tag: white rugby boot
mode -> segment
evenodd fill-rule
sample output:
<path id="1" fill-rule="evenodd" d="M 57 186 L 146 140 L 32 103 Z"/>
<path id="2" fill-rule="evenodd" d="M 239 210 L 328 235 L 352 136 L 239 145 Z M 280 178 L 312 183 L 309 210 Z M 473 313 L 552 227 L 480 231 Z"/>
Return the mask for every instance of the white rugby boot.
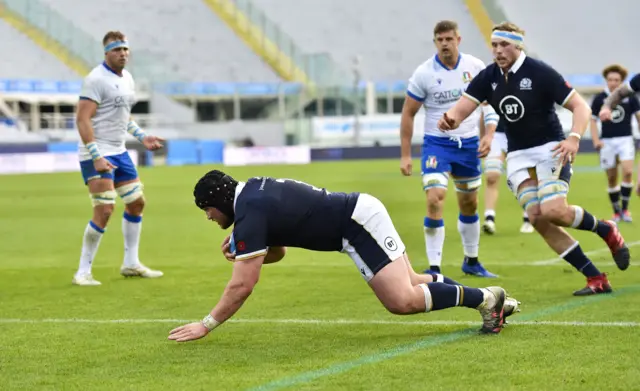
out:
<path id="1" fill-rule="evenodd" d="M 84 274 L 78 275 L 74 275 L 72 282 L 73 285 L 84 286 L 98 286 L 102 283 L 94 279 L 91 273 L 86 273 Z"/>
<path id="2" fill-rule="evenodd" d="M 127 267 L 123 265 L 120 270 L 120 274 L 126 277 L 131 277 L 152 278 L 158 278 L 163 276 L 163 272 L 151 269 L 147 267 L 140 263 L 134 267 Z"/>
<path id="3" fill-rule="evenodd" d="M 501 332 L 504 321 L 504 305 L 506 297 L 506 291 L 500 287 L 492 286 L 494 287 L 480 288 L 484 296 L 483 302 L 477 307 L 483 319 L 483 325 L 480 330 L 482 333 L 497 334 Z"/>

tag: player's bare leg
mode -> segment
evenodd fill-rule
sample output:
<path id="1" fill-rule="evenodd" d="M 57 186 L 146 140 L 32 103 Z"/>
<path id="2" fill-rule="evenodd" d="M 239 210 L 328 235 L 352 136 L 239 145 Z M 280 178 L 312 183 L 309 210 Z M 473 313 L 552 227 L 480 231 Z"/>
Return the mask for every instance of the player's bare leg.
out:
<path id="1" fill-rule="evenodd" d="M 442 260 L 443 251 L 445 236 L 445 232 L 443 216 L 443 211 L 446 194 L 446 187 L 439 186 L 437 187 L 431 187 L 426 189 L 426 193 L 427 215 L 424 220 L 424 232 L 426 252 L 430 267 L 426 272 L 440 273 Z"/>
<path id="2" fill-rule="evenodd" d="M 504 323 L 504 304 L 506 296 L 505 290 L 499 287 L 490 287 L 481 289 L 443 283 L 432 282 L 422 283 L 414 286 L 410 278 L 410 267 L 404 256 L 383 267 L 368 283 L 382 304 L 393 314 L 406 315 L 445 309 L 458 306 L 462 306 L 479 310 L 483 319 L 482 331 L 486 333 L 499 333 Z"/>
<path id="3" fill-rule="evenodd" d="M 163 276 L 162 272 L 150 269 L 142 264 L 139 259 L 139 247 L 142 222 L 142 215 L 145 205 L 145 200 L 142 191 L 143 186 L 138 179 L 116 183 L 116 190 L 125 203 L 125 211 L 123 215 L 122 225 L 122 229 L 124 240 L 124 257 L 123 264 L 120 271 L 123 276 L 130 277 L 134 276 L 146 278 L 157 278 Z"/>
<path id="4" fill-rule="evenodd" d="M 632 191 L 633 191 L 633 178 L 634 160 L 625 160 L 620 162 L 620 165 L 622 169 L 622 182 L 620 186 L 621 196 L 621 217 L 622 221 L 627 222 L 632 222 L 631 214 L 628 209 Z"/>
<path id="5" fill-rule="evenodd" d="M 518 199 L 520 203 L 527 211 L 532 224 L 548 245 L 554 251 L 562 258 L 583 274 L 587 280 L 587 286 L 579 291 L 574 292 L 574 295 L 585 295 L 597 293 L 606 293 L 611 292 L 611 287 L 608 281 L 606 274 L 600 272 L 597 268 L 585 254 L 577 241 L 562 228 L 544 215 L 542 207 L 539 203 L 537 181 L 533 179 L 528 179 L 521 184 L 518 189 Z"/>
<path id="6" fill-rule="evenodd" d="M 621 190 L 618 181 L 618 174 L 619 172 L 617 164 L 616 167 L 610 168 L 605 170 L 606 175 L 608 184 L 608 193 L 610 201 L 612 205 L 613 212 L 613 216 L 612 220 L 618 223 L 621 219 L 621 204 L 620 206 Z"/>
<path id="7" fill-rule="evenodd" d="M 96 254 L 102 237 L 106 229 L 109 220 L 113 212 L 116 196 L 114 189 L 114 185 L 112 180 L 103 178 L 90 179 L 87 184 L 93 206 L 93 214 L 91 219 L 85 229 L 83 237 L 83 242 L 79 264 L 79 267 L 73 278 L 72 283 L 76 285 L 85 286 L 90 286 L 101 285 L 101 283 L 93 278 L 92 271 L 92 264 Z"/>
<path id="8" fill-rule="evenodd" d="M 491 171 L 487 171 L 485 175 L 486 184 L 484 196 L 485 198 L 485 209 L 483 227 L 483 231 L 488 234 L 494 234 L 496 230 L 496 223 L 495 225 L 496 213 L 495 211 L 499 193 L 498 185 L 499 187 L 500 172 Z"/>
<path id="9" fill-rule="evenodd" d="M 464 256 L 462 267 L 462 271 L 466 274 L 482 277 L 491 278 L 498 276 L 486 270 L 479 261 L 479 254 L 480 226 L 479 217 L 477 212 L 478 204 L 478 197 L 477 190 L 480 186 L 482 180 L 479 178 L 455 178 L 455 182 L 458 205 L 460 211 L 457 226 L 462 241 Z"/>
<path id="10" fill-rule="evenodd" d="M 488 234 L 494 234 L 496 230 L 496 226 L 495 222 L 496 216 L 496 207 L 499 194 L 499 181 L 503 170 L 504 160 L 504 154 L 500 154 L 499 156 L 490 156 L 485 159 L 485 179 L 486 183 L 484 196 L 485 200 L 485 207 L 483 227 L 484 232 Z"/>

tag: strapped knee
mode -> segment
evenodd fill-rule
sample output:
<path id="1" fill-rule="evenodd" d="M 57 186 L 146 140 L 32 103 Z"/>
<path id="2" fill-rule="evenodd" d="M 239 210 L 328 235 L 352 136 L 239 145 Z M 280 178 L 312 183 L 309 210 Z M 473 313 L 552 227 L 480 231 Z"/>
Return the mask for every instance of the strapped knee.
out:
<path id="1" fill-rule="evenodd" d="M 117 193 L 122 199 L 125 204 L 130 204 L 143 196 L 143 184 L 140 182 L 134 182 L 121 186 L 116 189 Z"/>
<path id="2" fill-rule="evenodd" d="M 107 191 L 98 193 L 91 193 L 90 196 L 93 206 L 106 205 L 111 205 L 115 204 L 115 201 L 117 197 L 116 191 L 112 190 Z"/>
<path id="3" fill-rule="evenodd" d="M 538 194 L 538 188 L 534 186 L 525 186 L 518 191 L 517 198 L 521 206 L 525 212 L 529 208 L 539 203 Z"/>
<path id="4" fill-rule="evenodd" d="M 448 186 L 448 175 L 444 173 L 431 173 L 422 175 L 423 186 L 423 190 L 428 190 L 434 188 L 440 188 L 446 190 Z"/>
<path id="5" fill-rule="evenodd" d="M 482 182 L 481 176 L 477 176 L 479 177 L 469 178 L 455 179 L 454 182 L 456 187 L 456 191 L 464 193 L 471 193 L 476 192 L 479 187 L 481 186 Z"/>
<path id="6" fill-rule="evenodd" d="M 540 181 L 538 185 L 538 194 L 541 204 L 552 200 L 560 197 L 565 198 L 568 192 L 569 187 L 568 183 L 562 180 L 554 179 L 546 179 Z"/>
<path id="7" fill-rule="evenodd" d="M 497 158 L 486 158 L 485 161 L 484 170 L 485 168 L 485 173 L 495 172 L 496 173 L 502 173 L 503 171 L 503 163 L 501 159 Z"/>

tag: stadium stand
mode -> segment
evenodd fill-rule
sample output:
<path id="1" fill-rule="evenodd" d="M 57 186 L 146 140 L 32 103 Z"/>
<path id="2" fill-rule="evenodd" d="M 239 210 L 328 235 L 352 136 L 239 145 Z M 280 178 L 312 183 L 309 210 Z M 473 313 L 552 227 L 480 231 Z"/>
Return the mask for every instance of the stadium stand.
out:
<path id="1" fill-rule="evenodd" d="M 253 4 L 259 7 L 304 49 L 310 53 L 330 53 L 336 61 L 345 69 L 352 69 L 354 55 L 361 55 L 362 78 L 377 80 L 406 80 L 415 68 L 435 52 L 432 41 L 432 28 L 441 19 L 452 19 L 458 21 L 463 38 L 461 47 L 463 51 L 476 55 L 486 62 L 491 59 L 490 51 L 462 1 L 414 0 L 390 1 L 350 0 L 252 0 Z"/>
<path id="2" fill-rule="evenodd" d="M 165 65 L 175 76 L 173 81 L 250 82 L 271 82 L 280 80 L 273 70 L 254 53 L 200 0 L 145 0 L 129 1 L 115 0 L 107 2 L 101 2 L 77 0 L 42 0 L 53 9 L 65 15 L 79 27 L 100 41 L 106 31 L 119 29 L 128 35 L 132 46 L 132 60 L 135 61 L 135 51 L 143 49 Z M 134 75 L 139 78 L 144 76 Z"/>
<path id="3" fill-rule="evenodd" d="M 2 50 L 3 54 L 0 64 L 0 78 L 15 79 L 37 79 L 60 80 L 71 80 L 79 78 L 73 71 L 55 57 L 38 46 L 26 36 L 21 33 L 8 24 L 4 20 L 0 20 L 0 36 L 3 42 Z"/>
<path id="4" fill-rule="evenodd" d="M 539 58 L 550 63 L 563 74 L 595 73 L 612 63 L 621 63 L 633 72 L 640 68 L 640 58 L 637 54 L 634 38 L 638 34 L 637 17 L 640 13 L 640 2 L 629 0 L 619 0 L 590 7 L 580 0 L 549 0 L 521 1 L 497 0 L 510 22 L 516 23 L 526 31 L 527 46 L 539 56 Z M 572 30 L 570 36 L 565 32 L 568 27 Z"/>

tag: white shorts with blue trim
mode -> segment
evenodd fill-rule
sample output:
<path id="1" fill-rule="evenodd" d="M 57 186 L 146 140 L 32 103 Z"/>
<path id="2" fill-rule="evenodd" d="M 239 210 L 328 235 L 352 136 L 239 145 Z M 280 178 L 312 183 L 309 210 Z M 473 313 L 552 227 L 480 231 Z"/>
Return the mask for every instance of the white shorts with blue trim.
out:
<path id="1" fill-rule="evenodd" d="M 513 193 L 517 196 L 519 186 L 525 181 L 531 178 L 534 172 L 538 182 L 539 183 L 543 181 L 561 180 L 568 183 L 572 173 L 570 164 L 563 165 L 559 156 L 553 157 L 553 149 L 560 141 L 553 141 L 543 145 L 508 153 L 506 160 L 507 183 Z"/>

